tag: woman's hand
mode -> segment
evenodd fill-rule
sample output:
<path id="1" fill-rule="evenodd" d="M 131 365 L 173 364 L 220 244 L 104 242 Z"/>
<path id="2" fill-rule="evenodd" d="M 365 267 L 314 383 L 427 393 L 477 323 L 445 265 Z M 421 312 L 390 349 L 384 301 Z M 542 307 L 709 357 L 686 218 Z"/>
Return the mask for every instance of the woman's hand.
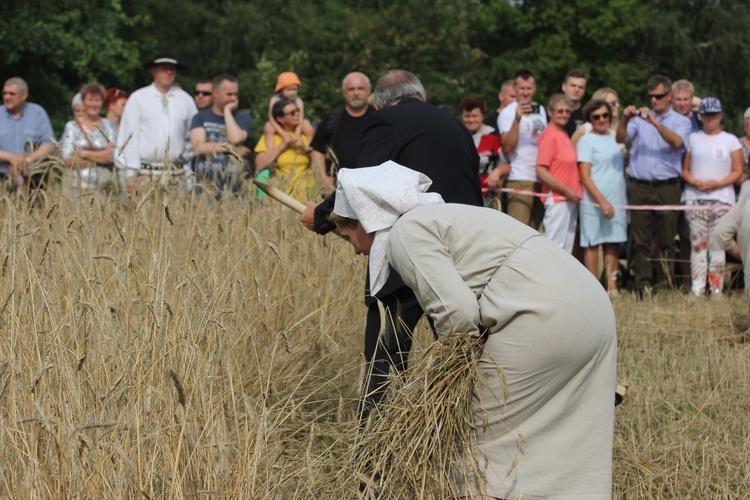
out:
<path id="1" fill-rule="evenodd" d="M 567 201 L 579 203 L 582 198 L 576 191 L 571 188 L 566 186 L 565 192 L 561 193 L 566 197 Z"/>
<path id="2" fill-rule="evenodd" d="M 606 218 L 611 219 L 613 218 L 615 214 L 615 210 L 612 204 L 606 200 L 604 200 L 599 204 L 603 214 Z"/>

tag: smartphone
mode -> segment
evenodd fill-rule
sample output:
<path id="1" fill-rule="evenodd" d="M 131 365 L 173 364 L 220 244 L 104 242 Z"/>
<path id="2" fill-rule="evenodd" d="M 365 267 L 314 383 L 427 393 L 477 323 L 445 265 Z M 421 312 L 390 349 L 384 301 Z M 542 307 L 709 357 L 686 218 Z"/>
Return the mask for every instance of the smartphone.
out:
<path id="1" fill-rule="evenodd" d="M 539 104 L 535 102 L 532 102 L 530 103 L 531 107 L 531 114 L 538 114 L 540 110 L 540 106 Z"/>

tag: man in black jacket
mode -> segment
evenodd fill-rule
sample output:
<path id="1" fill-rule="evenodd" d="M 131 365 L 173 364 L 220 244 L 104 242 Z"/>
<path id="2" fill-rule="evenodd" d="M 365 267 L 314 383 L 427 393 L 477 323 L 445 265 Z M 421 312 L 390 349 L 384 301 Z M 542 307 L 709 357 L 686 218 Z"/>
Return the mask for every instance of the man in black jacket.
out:
<path id="1" fill-rule="evenodd" d="M 447 203 L 459 203 L 481 206 L 483 202 L 478 174 L 479 158 L 471 136 L 458 120 L 434 106 L 425 102 L 424 88 L 416 76 L 406 70 L 392 70 L 380 78 L 374 90 L 375 104 L 380 110 L 368 115 L 363 125 L 361 150 L 357 167 L 376 166 L 391 160 L 427 175 L 433 182 L 429 191 L 439 193 Z M 406 369 L 408 353 L 411 347 L 413 330 L 423 313 L 412 291 L 407 288 L 398 274 L 392 270 L 389 279 L 376 297 L 369 296 L 369 275 L 367 280 L 365 302 L 368 307 L 365 336 L 365 358 L 369 365 L 363 387 L 363 398 L 359 411 L 361 422 L 365 422 L 371 410 L 382 399 L 391 366 L 398 371 Z M 309 203 L 300 220 L 308 228 L 324 235 L 334 227 L 328 219 L 334 205 L 335 193 L 319 204 Z M 385 324 L 381 324 L 381 307 L 384 313 Z"/>

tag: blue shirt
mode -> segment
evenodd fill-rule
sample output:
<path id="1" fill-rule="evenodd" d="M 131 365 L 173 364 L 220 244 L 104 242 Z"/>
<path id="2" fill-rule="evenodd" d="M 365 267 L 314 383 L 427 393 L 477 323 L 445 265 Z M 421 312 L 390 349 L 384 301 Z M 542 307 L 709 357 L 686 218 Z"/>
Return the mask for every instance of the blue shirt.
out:
<path id="1" fill-rule="evenodd" d="M 212 108 L 210 108 L 199 112 L 193 117 L 191 123 L 190 130 L 197 128 L 204 128 L 206 135 L 206 142 L 228 143 L 227 132 L 224 116 L 220 116 L 215 114 Z M 230 155 L 225 153 L 215 153 L 209 156 L 197 156 L 194 161 L 194 171 L 221 170 L 225 168 L 229 163 L 230 159 Z M 240 129 L 246 132 L 250 137 L 251 127 L 251 119 L 249 115 L 242 111 L 234 111 L 233 115 Z"/>
<path id="2" fill-rule="evenodd" d="M 685 151 L 692 126 L 690 119 L 678 113 L 670 107 L 670 110 L 662 116 L 654 115 L 661 124 L 681 137 L 684 144 L 678 148 L 671 147 L 661 136 L 655 127 L 645 119 L 634 117 L 627 123 L 627 133 L 632 145 L 629 169 L 629 175 L 637 179 L 649 181 L 670 179 L 682 176 L 682 156 Z"/>
<path id="3" fill-rule="evenodd" d="M 52 145 L 53 130 L 47 112 L 36 103 L 26 102 L 20 115 L 17 119 L 4 107 L 0 112 L 0 150 L 12 153 L 28 153 L 32 152 L 41 145 Z M 9 163 L 0 161 L 0 173 L 8 175 L 9 170 Z"/>

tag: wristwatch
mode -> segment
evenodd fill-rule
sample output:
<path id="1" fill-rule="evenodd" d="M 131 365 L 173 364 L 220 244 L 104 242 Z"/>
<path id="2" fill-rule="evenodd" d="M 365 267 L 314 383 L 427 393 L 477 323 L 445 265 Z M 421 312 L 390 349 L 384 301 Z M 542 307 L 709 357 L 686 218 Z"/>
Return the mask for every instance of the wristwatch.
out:
<path id="1" fill-rule="evenodd" d="M 25 161 L 27 165 L 31 165 L 33 161 L 30 155 L 28 155 L 25 157 Z"/>

